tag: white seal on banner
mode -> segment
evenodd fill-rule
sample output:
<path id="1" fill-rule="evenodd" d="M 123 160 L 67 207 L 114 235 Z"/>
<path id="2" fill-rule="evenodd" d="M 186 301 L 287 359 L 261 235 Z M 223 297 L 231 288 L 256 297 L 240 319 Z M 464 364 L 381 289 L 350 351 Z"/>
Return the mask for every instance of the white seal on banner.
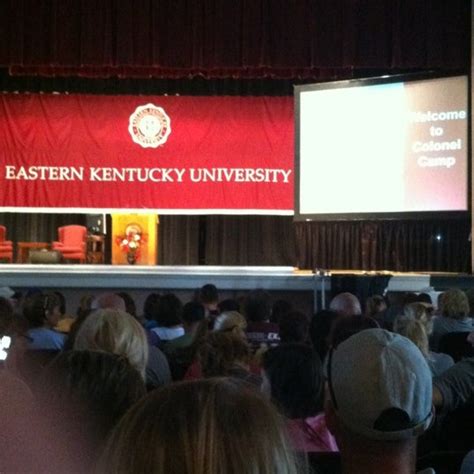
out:
<path id="1" fill-rule="evenodd" d="M 129 125 L 128 129 L 133 141 L 141 146 L 145 148 L 156 148 L 166 142 L 171 132 L 170 119 L 162 107 L 155 106 L 154 104 L 149 103 L 142 106 L 138 106 L 129 119 Z"/>

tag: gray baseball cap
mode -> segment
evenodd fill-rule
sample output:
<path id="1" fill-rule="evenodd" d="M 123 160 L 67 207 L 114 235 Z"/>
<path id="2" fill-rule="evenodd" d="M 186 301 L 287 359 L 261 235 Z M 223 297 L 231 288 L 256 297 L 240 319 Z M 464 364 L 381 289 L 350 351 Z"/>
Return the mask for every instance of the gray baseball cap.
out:
<path id="1" fill-rule="evenodd" d="M 328 380 L 330 393 L 338 418 L 352 431 L 370 439 L 383 440 L 395 440 L 406 439 L 418 436 L 430 427 L 434 414 L 432 406 L 432 374 L 422 353 L 408 338 L 379 328 L 364 330 L 350 337 L 331 352 L 328 367 Z"/>

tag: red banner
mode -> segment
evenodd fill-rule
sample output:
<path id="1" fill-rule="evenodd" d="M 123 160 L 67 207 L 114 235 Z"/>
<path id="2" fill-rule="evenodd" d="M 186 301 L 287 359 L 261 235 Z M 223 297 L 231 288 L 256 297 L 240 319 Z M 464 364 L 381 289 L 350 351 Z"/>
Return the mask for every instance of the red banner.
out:
<path id="1" fill-rule="evenodd" d="M 0 209 L 13 211 L 108 212 L 116 210 L 138 211 L 151 210 L 160 213 L 187 214 L 196 213 L 293 214 L 293 100 L 289 97 L 207 97 L 153 96 L 33 95 L 5 94 L 0 96 Z"/>

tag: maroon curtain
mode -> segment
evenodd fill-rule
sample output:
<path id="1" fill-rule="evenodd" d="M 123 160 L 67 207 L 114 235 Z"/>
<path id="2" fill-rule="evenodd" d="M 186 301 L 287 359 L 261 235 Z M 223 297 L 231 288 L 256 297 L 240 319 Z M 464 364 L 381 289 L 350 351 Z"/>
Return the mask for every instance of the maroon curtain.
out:
<path id="1" fill-rule="evenodd" d="M 470 2 L 463 0 L 302 0 L 290 2 L 286 0 L 100 0 L 54 0 L 40 2 L 36 0 L 3 0 L 0 4 L 0 64 L 9 67 L 12 73 L 35 74 L 103 76 L 112 75 L 147 77 L 184 77 L 201 74 L 207 77 L 300 77 L 323 78 L 356 68 L 438 68 L 449 69 L 466 68 L 469 63 Z"/>

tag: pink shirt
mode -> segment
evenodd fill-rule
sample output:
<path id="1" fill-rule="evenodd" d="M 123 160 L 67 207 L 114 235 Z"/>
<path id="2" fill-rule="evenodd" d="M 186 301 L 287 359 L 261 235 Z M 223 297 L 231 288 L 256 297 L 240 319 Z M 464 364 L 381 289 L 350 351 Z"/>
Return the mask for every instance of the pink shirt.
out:
<path id="1" fill-rule="evenodd" d="M 292 445 L 295 450 L 301 452 L 339 452 L 335 439 L 329 431 L 327 427 L 324 414 L 321 414 L 314 417 L 303 419 L 291 419 L 287 420 L 287 431 Z"/>

